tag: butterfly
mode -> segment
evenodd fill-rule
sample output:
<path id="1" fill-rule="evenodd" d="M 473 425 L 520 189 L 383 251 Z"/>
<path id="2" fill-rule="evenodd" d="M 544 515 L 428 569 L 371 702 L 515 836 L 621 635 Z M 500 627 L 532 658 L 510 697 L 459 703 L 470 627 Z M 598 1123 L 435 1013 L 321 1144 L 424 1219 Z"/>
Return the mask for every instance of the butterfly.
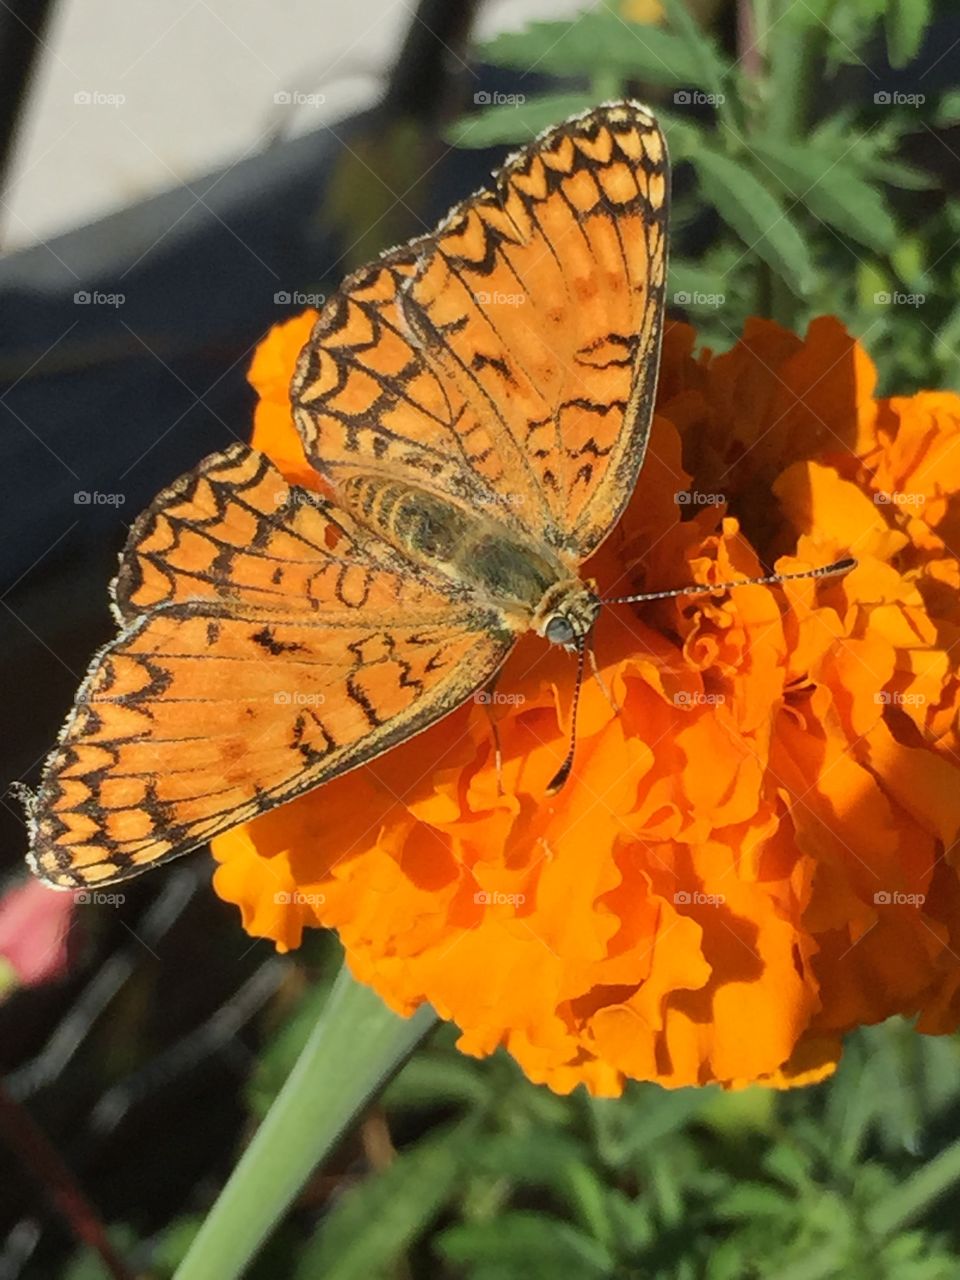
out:
<path id="1" fill-rule="evenodd" d="M 102 885 L 134 876 L 376 757 L 450 713 L 491 681 L 521 635 L 531 630 L 581 656 L 601 605 L 593 583 L 581 579 L 581 566 L 611 531 L 634 489 L 651 426 L 664 312 L 669 176 L 666 142 L 650 110 L 631 101 L 600 106 L 548 130 L 509 159 L 488 186 L 451 210 L 437 228 L 350 276 L 325 306 L 298 363 L 290 392 L 304 452 L 325 482 L 321 493 L 289 486 L 265 455 L 239 444 L 209 458 L 160 494 L 133 525 L 112 590 L 120 635 L 95 657 L 28 809 L 31 867 L 46 883 L 66 889 Z"/>

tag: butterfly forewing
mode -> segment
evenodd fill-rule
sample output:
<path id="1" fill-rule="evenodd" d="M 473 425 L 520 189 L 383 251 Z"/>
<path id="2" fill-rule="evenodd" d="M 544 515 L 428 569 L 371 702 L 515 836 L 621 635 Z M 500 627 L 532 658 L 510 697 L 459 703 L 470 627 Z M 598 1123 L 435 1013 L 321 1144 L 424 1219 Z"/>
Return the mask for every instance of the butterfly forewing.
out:
<path id="1" fill-rule="evenodd" d="M 330 476 L 380 468 L 441 492 L 495 507 L 506 524 L 518 522 L 544 542 L 582 561 L 610 530 L 633 488 L 649 432 L 660 347 L 666 255 L 668 165 L 664 139 L 648 110 L 633 103 L 605 106 L 555 127 L 510 160 L 491 186 L 454 209 L 436 231 L 353 277 L 322 314 L 293 381 L 293 399 L 306 450 L 319 468 Z"/>
<path id="2" fill-rule="evenodd" d="M 507 501 L 542 539 L 582 561 L 610 530 L 634 486 L 649 432 L 659 355 L 666 259 L 667 163 L 663 137 L 645 109 L 622 104 L 599 110 L 552 130 L 508 163 L 492 190 L 454 210 L 426 250 L 418 272 L 403 289 L 403 309 L 430 362 L 455 385 L 478 416 L 495 417 L 509 466 L 503 475 Z M 509 502 L 518 471 L 525 480 L 515 502 Z M 540 493 L 536 506 L 523 500 L 530 486 Z"/>

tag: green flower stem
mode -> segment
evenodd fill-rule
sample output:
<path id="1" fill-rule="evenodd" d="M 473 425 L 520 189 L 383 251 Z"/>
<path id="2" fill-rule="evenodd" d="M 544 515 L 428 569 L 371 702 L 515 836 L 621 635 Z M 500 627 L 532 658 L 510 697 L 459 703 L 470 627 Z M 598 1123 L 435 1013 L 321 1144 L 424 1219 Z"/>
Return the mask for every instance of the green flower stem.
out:
<path id="1" fill-rule="evenodd" d="M 769 9 L 766 20 L 769 24 L 769 70 L 768 81 L 769 109 L 766 123 L 771 133 L 785 139 L 802 139 L 806 137 L 814 100 L 822 80 L 825 55 L 829 42 L 829 21 L 833 6 L 832 0 L 813 0 L 798 7 L 790 0 L 778 0 L 776 17 L 771 21 Z"/>
<path id="2" fill-rule="evenodd" d="M 391 1012 L 374 992 L 355 981 L 344 966 L 336 981 L 324 1011 L 284 1085 L 196 1237 L 176 1275 L 176 1280 L 230 1280 L 240 1276 L 323 1157 L 327 1156 L 355 1118 L 376 1095 L 436 1023 L 436 1015 L 426 1004 L 407 1020 Z"/>

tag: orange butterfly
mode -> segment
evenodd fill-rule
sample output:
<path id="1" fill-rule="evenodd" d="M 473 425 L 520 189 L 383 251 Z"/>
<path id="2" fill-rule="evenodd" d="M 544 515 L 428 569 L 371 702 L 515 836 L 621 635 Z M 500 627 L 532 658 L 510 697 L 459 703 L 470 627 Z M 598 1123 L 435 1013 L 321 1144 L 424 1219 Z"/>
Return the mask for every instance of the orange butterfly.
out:
<path id="1" fill-rule="evenodd" d="M 453 711 L 494 676 L 520 635 L 531 629 L 580 655 L 602 603 L 578 569 L 611 530 L 633 491 L 651 425 L 663 316 L 668 178 L 665 141 L 649 110 L 632 102 L 599 107 L 550 130 L 512 157 L 490 186 L 452 210 L 437 229 L 351 276 L 326 306 L 300 359 L 291 389 L 294 413 L 307 456 L 329 483 L 329 496 L 290 487 L 263 454 L 238 445 L 212 456 L 160 495 L 132 529 L 113 590 L 121 634 L 95 658 L 30 806 L 31 866 L 48 883 L 66 888 L 110 883 L 137 874 L 371 759 Z"/>

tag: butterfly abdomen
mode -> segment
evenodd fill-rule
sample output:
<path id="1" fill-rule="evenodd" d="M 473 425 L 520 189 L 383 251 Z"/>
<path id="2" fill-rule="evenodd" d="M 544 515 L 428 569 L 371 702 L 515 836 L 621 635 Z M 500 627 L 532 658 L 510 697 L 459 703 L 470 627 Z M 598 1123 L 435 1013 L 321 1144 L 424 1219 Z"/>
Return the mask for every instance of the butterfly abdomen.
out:
<path id="1" fill-rule="evenodd" d="M 405 484 L 372 476 L 353 476 L 343 485 L 343 496 L 347 504 L 364 523 L 381 537 L 399 550 L 417 560 L 444 564 L 452 561 L 458 547 L 467 535 L 471 519 L 467 511 L 433 495 Z"/>
<path id="2" fill-rule="evenodd" d="M 342 494 L 347 504 L 374 532 L 411 560 L 488 596 L 494 602 L 532 612 L 550 588 L 570 575 L 547 548 L 538 547 L 524 535 L 485 512 L 477 513 L 426 490 L 373 476 L 353 476 L 344 484 Z"/>

